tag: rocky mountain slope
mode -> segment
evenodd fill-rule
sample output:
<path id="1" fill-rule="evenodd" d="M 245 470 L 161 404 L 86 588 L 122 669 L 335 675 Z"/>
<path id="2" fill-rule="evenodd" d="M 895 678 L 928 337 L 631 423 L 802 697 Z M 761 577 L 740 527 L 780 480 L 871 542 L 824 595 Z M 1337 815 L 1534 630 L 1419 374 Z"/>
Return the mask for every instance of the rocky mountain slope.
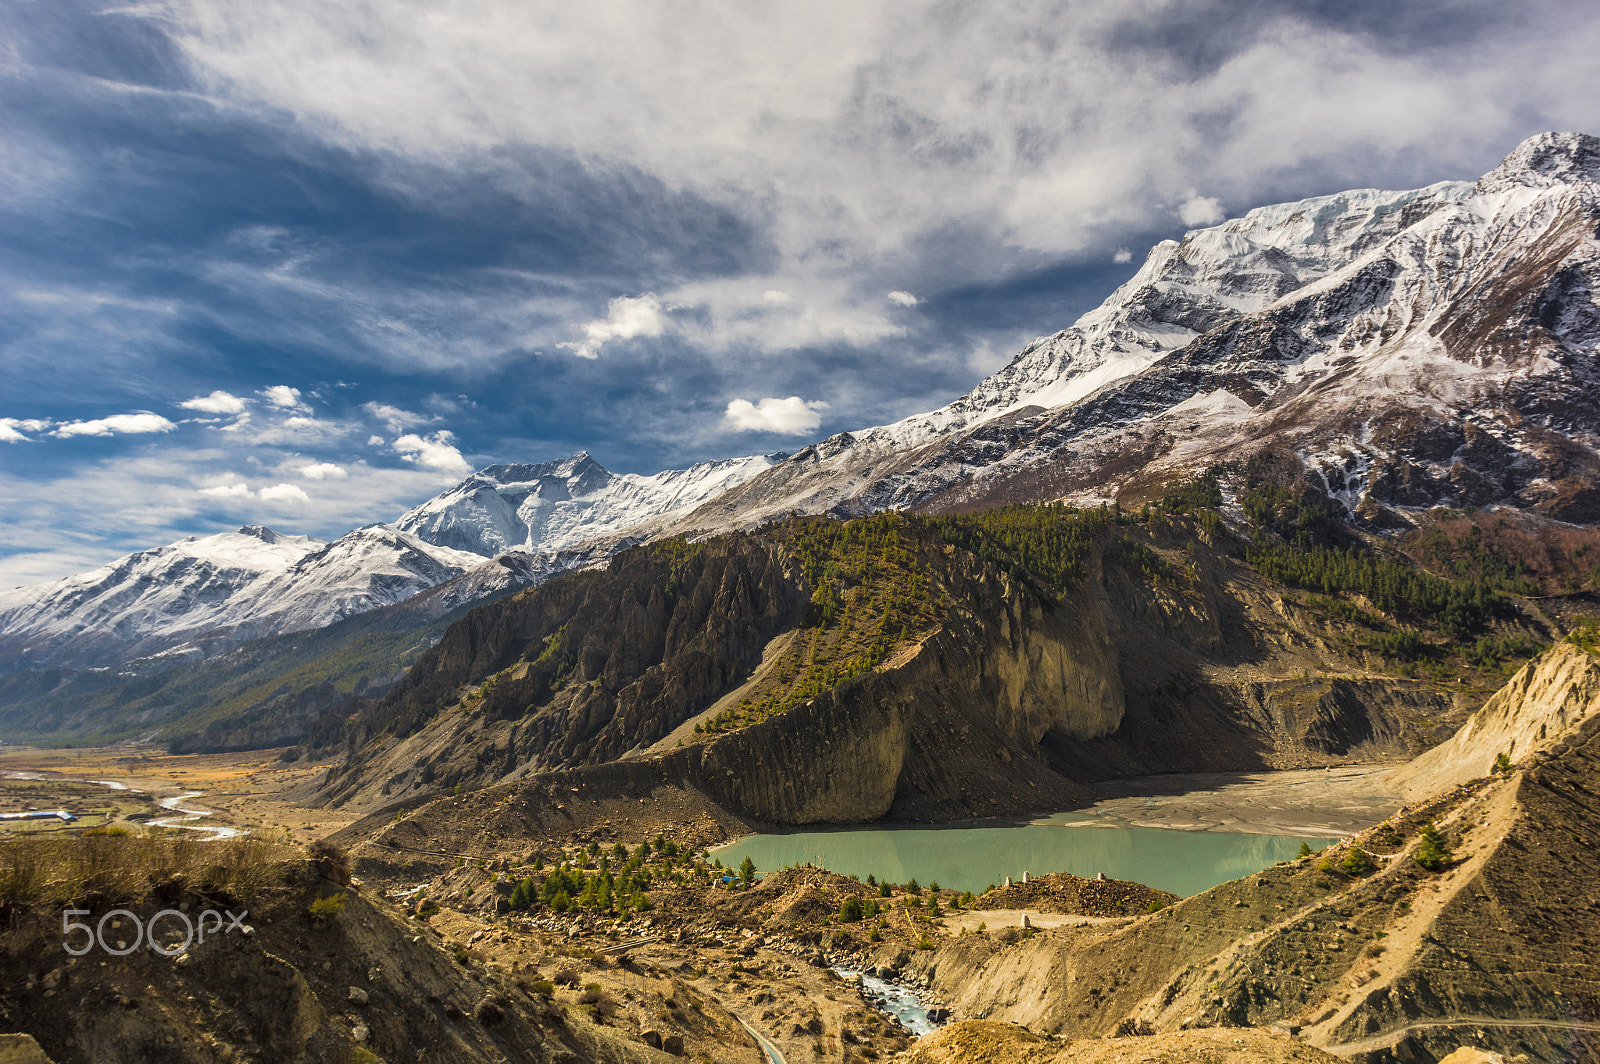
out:
<path id="1" fill-rule="evenodd" d="M 974 938 L 954 940 L 912 964 L 932 976 L 962 1017 L 1005 1020 L 1074 1037 L 1105 1036 L 1123 1022 L 1156 1032 L 1235 1026 L 1277 1026 L 1346 1059 L 1369 1061 L 1435 1060 L 1464 1043 L 1541 1060 L 1591 1060 L 1600 990 L 1593 923 L 1597 864 L 1595 790 L 1600 784 L 1600 715 L 1527 695 L 1540 671 L 1584 672 L 1590 685 L 1600 667 L 1583 652 L 1565 646 L 1527 667 L 1508 687 L 1500 702 L 1520 701 L 1519 714 L 1546 724 L 1546 736 L 1510 774 L 1457 785 L 1407 807 L 1389 821 L 1323 852 L 1214 889 L 1147 916 L 1097 928 L 1049 930 L 1010 947 Z M 1422 827 L 1435 822 L 1449 853 L 1436 863 L 1421 855 Z"/>
<path id="2" fill-rule="evenodd" d="M 567 768 L 593 775 L 608 787 L 686 786 L 742 816 L 787 823 L 895 818 L 938 819 L 1058 807 L 1082 795 L 1083 780 L 1156 772 L 1320 765 L 1349 757 L 1404 757 L 1440 740 L 1500 682 L 1494 670 L 1452 669 L 1429 679 L 1384 652 L 1372 627 L 1394 623 L 1317 597 L 1304 600 L 1240 561 L 1240 544 L 1211 518 L 1042 509 L 970 518 L 793 519 L 750 534 L 630 549 L 601 571 L 571 575 L 473 612 L 454 625 L 386 697 L 334 709 L 311 734 L 311 747 L 346 749 L 347 760 L 324 784 L 325 800 L 370 807 Z"/>
<path id="3" fill-rule="evenodd" d="M 1600 519 L 1596 353 L 1600 343 L 1600 237 L 1600 139 L 1555 133 L 1532 137 L 1474 185 L 1446 184 L 1410 192 L 1353 192 L 1269 207 L 1154 248 L 1136 276 L 1068 330 L 1030 344 L 1011 364 L 948 407 L 891 426 L 835 435 L 705 505 L 678 526 L 685 530 L 740 526 L 787 511 L 857 513 L 890 506 L 942 511 L 1053 498 L 1140 500 L 1156 485 L 1187 470 L 1267 452 L 1289 455 L 1353 514 L 1365 501 L 1396 508 L 1500 503 L 1582 523 Z"/>
<path id="4" fill-rule="evenodd" d="M 0 592 L 0 674 L 21 670 L 108 668 L 162 655 L 166 664 L 202 658 L 247 640 L 322 627 L 451 581 L 452 607 L 506 591 L 508 578 L 531 584 L 575 566 L 594 564 L 628 541 L 618 531 L 696 505 L 772 464 L 780 455 L 739 458 L 646 476 L 611 474 L 582 452 L 558 463 L 490 467 L 404 515 L 394 524 L 371 524 L 328 543 L 254 526 L 132 554 L 104 567 L 46 584 Z M 507 553 L 518 555 L 505 565 L 493 560 Z"/>
<path id="5" fill-rule="evenodd" d="M 0 593 L 0 671 L 103 668 L 160 655 L 171 662 L 199 658 L 247 639 L 330 624 L 364 610 L 395 602 L 484 564 L 482 557 L 432 545 L 387 525 L 372 525 L 327 543 L 255 526 L 207 537 L 192 537 L 155 550 L 136 553 L 104 567 L 50 583 Z"/>

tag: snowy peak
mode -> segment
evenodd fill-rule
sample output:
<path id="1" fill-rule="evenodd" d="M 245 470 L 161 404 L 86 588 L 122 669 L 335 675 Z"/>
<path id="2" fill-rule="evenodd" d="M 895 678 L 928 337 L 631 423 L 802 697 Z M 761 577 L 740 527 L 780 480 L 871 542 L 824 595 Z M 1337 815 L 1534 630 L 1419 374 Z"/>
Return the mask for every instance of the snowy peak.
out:
<path id="1" fill-rule="evenodd" d="M 553 553 L 595 536 L 620 532 L 648 520 L 693 507 L 751 477 L 786 457 L 781 453 L 710 462 L 649 475 L 611 473 L 582 451 L 567 458 L 549 463 L 487 466 L 455 487 L 405 513 L 396 523 L 396 527 L 436 546 L 468 551 L 488 557 L 512 550 Z"/>
<path id="2" fill-rule="evenodd" d="M 1582 133 L 1546 132 L 1529 138 L 1512 151 L 1501 164 L 1479 181 L 1478 190 L 1484 192 L 1500 192 L 1516 186 L 1542 188 L 1586 182 L 1600 182 L 1600 138 Z"/>
<path id="3" fill-rule="evenodd" d="M 44 584 L 0 592 L 0 669 L 19 667 L 80 667 L 106 665 L 169 649 L 195 634 L 230 624 L 247 590 L 261 581 L 284 573 L 325 545 L 309 536 L 286 536 L 256 525 L 236 531 L 183 539 L 163 547 L 131 554 L 97 569 Z"/>
<path id="4" fill-rule="evenodd" d="M 1369 499 L 1396 507 L 1506 504 L 1586 523 L 1600 518 L 1600 300 L 1600 139 L 1576 134 L 1544 134 L 1527 140 L 1478 183 L 1449 182 L 1409 191 L 1356 190 L 1268 206 L 1154 246 L 1132 278 L 1068 328 L 1028 344 L 1011 363 L 948 406 L 892 425 L 834 436 L 689 516 L 680 528 L 737 527 L 786 511 L 857 513 L 886 507 L 959 508 L 1062 498 L 1082 502 L 1138 494 L 1190 470 L 1267 451 L 1293 457 L 1353 509 Z"/>

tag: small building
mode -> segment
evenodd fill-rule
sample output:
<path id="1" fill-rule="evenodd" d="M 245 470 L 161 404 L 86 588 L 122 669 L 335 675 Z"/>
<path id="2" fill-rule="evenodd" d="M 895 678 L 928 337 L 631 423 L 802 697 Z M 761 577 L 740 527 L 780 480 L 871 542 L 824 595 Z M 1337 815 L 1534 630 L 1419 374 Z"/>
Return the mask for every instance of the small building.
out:
<path id="1" fill-rule="evenodd" d="M 66 810 L 40 810 L 32 811 L 0 814 L 0 822 L 7 821 L 18 821 L 52 819 L 58 819 L 67 823 L 75 822 L 79 817 Z"/>

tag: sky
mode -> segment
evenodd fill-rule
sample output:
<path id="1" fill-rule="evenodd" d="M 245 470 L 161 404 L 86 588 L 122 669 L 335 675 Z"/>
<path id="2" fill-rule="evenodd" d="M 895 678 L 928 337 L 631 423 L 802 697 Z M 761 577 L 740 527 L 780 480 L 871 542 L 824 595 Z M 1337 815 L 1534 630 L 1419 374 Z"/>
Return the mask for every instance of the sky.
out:
<path id="1" fill-rule="evenodd" d="M 1600 21 L 1591 2 L 1174 0 L 746 3 L 501 0 L 0 0 L 0 588 L 58 578 L 138 549 L 251 523 L 328 538 L 399 513 L 491 462 L 552 460 L 583 448 L 614 472 L 652 472 L 710 459 L 783 450 L 943 405 L 1004 364 L 1031 338 L 1061 330 L 1130 276 L 1153 243 L 1262 205 L 1358 187 L 1406 188 L 1482 175 L 1526 136 L 1552 129 L 1600 132 Z"/>

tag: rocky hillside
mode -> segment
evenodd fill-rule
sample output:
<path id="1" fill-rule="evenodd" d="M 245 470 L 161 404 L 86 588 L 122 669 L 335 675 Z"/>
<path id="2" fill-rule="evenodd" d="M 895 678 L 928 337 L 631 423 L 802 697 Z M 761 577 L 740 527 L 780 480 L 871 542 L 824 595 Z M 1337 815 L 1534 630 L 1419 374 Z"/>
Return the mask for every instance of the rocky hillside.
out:
<path id="1" fill-rule="evenodd" d="M 1044 507 L 951 518 L 794 519 L 751 534 L 633 548 L 603 571 L 571 575 L 477 611 L 460 620 L 389 695 L 329 712 L 309 743 L 348 751 L 323 788 L 326 800 L 368 807 L 568 769 L 616 786 L 689 786 L 730 811 L 772 822 L 861 821 L 884 816 L 941 819 L 1060 806 L 1082 794 L 1082 782 L 1107 776 L 1324 764 L 1351 758 L 1405 757 L 1439 741 L 1501 681 L 1497 663 L 1472 664 L 1474 632 L 1539 624 L 1481 584 L 1445 581 L 1396 564 L 1333 552 L 1303 554 L 1326 567 L 1309 573 L 1228 533 L 1209 505 L 1187 509 L 1180 495 L 1169 509 L 1131 515 Z M 1455 635 L 1433 627 L 1443 616 L 1462 627 Z"/>
<path id="2" fill-rule="evenodd" d="M 1564 642 L 1521 670 L 1455 733 L 1450 739 L 1407 764 L 1391 777 L 1396 788 L 1413 800 L 1439 792 L 1490 773 L 1500 757 L 1518 761 L 1546 746 L 1552 736 L 1563 735 L 1591 714 L 1600 713 L 1600 660 L 1574 643 Z"/>
<path id="3" fill-rule="evenodd" d="M 1546 740 L 1503 776 L 1477 779 L 1407 807 L 1387 822 L 1320 853 L 1214 889 L 1152 915 L 1090 929 L 1056 929 L 1007 947 L 968 936 L 914 962 L 948 995 L 958 1016 L 1012 1021 L 1074 1037 L 1102 1036 L 1125 1024 L 1159 1032 L 1198 1028 L 1275 1025 L 1349 1060 L 1434 1060 L 1464 1042 L 1537 1059 L 1588 1059 L 1600 989 L 1593 922 L 1600 865 L 1594 792 L 1600 785 L 1600 717 L 1588 713 L 1560 733 L 1561 706 L 1546 706 Z M 1550 668 L 1571 668 L 1573 650 L 1561 648 L 1512 682 L 1513 693 Z M 1426 849 L 1425 826 L 1436 824 L 1442 851 Z"/>
<path id="4" fill-rule="evenodd" d="M 180 1064 L 251 1059 L 297 1064 L 328 1061 L 459 1062 L 530 1060 L 564 1064 L 658 1060 L 632 1030 L 589 1020 L 588 1011 L 552 1001 L 553 988 L 531 967 L 517 974 L 486 968 L 432 927 L 412 921 L 332 863 L 239 849 L 218 855 L 207 872 L 178 858 L 156 890 L 140 886 L 146 840 L 92 838 L 67 844 L 100 851 L 86 894 L 61 896 L 65 904 L 82 906 L 92 926 L 117 905 L 146 922 L 163 907 L 198 915 L 207 908 L 241 914 L 241 927 L 208 927 L 205 939 L 182 946 L 182 921 L 168 914 L 158 925 L 165 957 L 141 946 L 108 961 L 97 949 L 79 958 L 63 953 L 59 907 L 28 889 L 9 876 L 4 910 L 9 931 L 0 947 L 0 970 L 7 991 L 0 998 L 0 1021 L 7 1031 L 28 1034 L 54 1064 L 139 1064 L 156 1059 Z M 722 1010 L 702 1004 L 690 1018 L 701 1023 L 738 1030 Z M 14 871 L 18 843 L 9 843 L 2 868 Z M 130 934 L 127 926 L 107 923 L 106 937 Z M 52 881 L 39 894 L 72 887 Z"/>

